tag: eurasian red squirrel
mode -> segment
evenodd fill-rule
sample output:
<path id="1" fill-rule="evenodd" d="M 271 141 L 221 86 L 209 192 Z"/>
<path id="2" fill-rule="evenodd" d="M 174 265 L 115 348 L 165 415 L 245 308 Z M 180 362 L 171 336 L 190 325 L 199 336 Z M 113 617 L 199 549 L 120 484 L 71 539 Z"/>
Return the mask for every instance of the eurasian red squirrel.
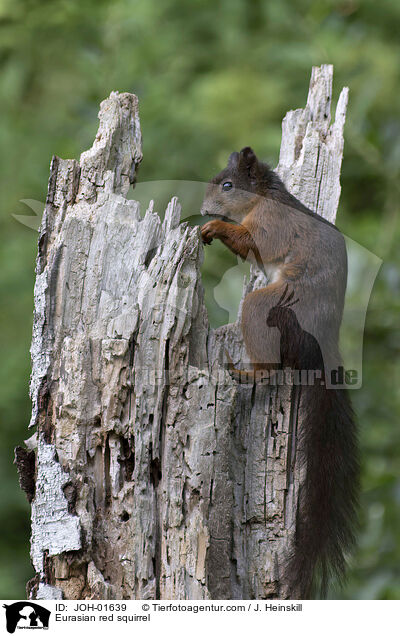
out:
<path id="1" fill-rule="evenodd" d="M 346 553 L 353 544 L 358 492 L 358 450 L 356 425 L 348 394 L 344 388 L 328 388 L 332 371 L 341 364 L 338 342 L 347 278 L 347 255 L 343 236 L 335 226 L 307 208 L 287 190 L 278 175 L 267 165 L 259 161 L 251 148 L 247 147 L 230 155 L 227 167 L 209 182 L 201 214 L 221 217 L 204 224 L 201 230 L 203 243 L 210 244 L 213 238 L 218 238 L 234 253 L 262 268 L 269 281 L 265 287 L 251 292 L 243 300 L 241 324 L 244 343 L 252 365 L 253 381 L 265 369 L 285 368 L 314 371 L 319 380 L 299 387 L 300 413 L 304 424 L 299 442 L 306 463 L 305 480 L 301 487 L 294 549 L 287 566 L 287 578 L 292 597 L 305 597 L 311 594 L 313 584 L 318 576 L 324 591 L 330 574 L 342 579 L 345 573 Z M 244 372 L 234 369 L 236 377 Z"/>

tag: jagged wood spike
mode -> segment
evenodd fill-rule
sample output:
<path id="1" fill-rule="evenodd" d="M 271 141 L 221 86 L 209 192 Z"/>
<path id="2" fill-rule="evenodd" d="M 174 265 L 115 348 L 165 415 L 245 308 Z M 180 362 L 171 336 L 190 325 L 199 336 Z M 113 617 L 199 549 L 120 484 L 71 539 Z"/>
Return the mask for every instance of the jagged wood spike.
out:
<path id="1" fill-rule="evenodd" d="M 142 156 L 137 98 L 133 95 L 113 93 L 101 105 L 99 131 L 93 147 L 77 160 L 52 159 L 47 202 L 39 239 L 32 348 L 32 425 L 38 428 L 36 455 L 36 484 L 32 506 L 32 558 L 36 575 L 29 585 L 30 598 L 130 598 L 197 599 L 220 598 L 288 598 L 284 575 L 286 558 L 294 539 L 299 489 L 303 476 L 296 458 L 296 409 L 289 388 L 237 386 L 226 371 L 225 349 L 230 351 L 234 360 L 246 361 L 238 323 L 209 330 L 201 281 L 202 246 L 198 229 L 179 223 L 179 203 L 172 199 L 164 222 L 150 209 L 141 215 L 138 203 L 125 197 Z M 295 196 L 333 221 L 340 193 L 339 181 L 347 91 L 342 91 L 334 125 L 325 118 L 331 99 L 332 66 L 313 69 L 307 106 L 285 116 L 278 172 Z M 254 269 L 243 293 L 266 283 L 263 274 Z"/>

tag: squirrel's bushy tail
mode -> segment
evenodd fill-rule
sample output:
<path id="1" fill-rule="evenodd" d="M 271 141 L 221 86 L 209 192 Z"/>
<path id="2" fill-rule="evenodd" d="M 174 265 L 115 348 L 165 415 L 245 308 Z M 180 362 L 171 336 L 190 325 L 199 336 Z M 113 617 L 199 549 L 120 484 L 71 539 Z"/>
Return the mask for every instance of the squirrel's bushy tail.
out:
<path id="1" fill-rule="evenodd" d="M 300 437 L 300 449 L 306 463 L 305 480 L 301 487 L 294 550 L 288 568 L 292 596 L 308 597 L 316 588 L 317 582 L 323 596 L 326 594 L 328 580 L 332 577 L 343 581 L 346 562 L 346 552 L 352 547 L 354 540 L 359 483 L 359 467 L 357 435 L 353 412 L 348 394 L 345 389 L 328 389 L 323 385 L 313 385 L 300 387 L 300 413 L 302 423 Z"/>

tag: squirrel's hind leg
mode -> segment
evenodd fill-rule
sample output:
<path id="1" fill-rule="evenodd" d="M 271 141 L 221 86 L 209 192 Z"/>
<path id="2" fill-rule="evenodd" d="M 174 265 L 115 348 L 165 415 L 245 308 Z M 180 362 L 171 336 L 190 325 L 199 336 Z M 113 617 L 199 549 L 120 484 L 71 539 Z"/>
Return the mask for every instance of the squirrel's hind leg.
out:
<path id="1" fill-rule="evenodd" d="M 247 384 L 264 383 L 268 384 L 272 377 L 274 376 L 275 372 L 279 366 L 273 363 L 252 363 L 252 369 L 238 369 L 235 365 L 228 351 L 225 348 L 225 353 L 228 360 L 228 364 L 227 367 L 229 372 L 234 379 L 241 384 Z"/>

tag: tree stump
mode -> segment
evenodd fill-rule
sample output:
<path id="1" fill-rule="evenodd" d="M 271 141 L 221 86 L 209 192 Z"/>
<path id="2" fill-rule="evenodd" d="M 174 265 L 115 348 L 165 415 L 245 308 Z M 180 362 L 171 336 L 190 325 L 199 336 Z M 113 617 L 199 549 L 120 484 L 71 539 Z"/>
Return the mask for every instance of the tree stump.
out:
<path id="1" fill-rule="evenodd" d="M 16 453 L 22 479 L 35 449 L 36 459 L 32 505 L 31 556 L 36 575 L 27 586 L 31 599 L 194 599 L 289 598 L 284 576 L 285 560 L 293 542 L 302 470 L 296 449 L 299 423 L 290 387 L 238 386 L 226 372 L 226 349 L 236 363 L 245 357 L 238 322 L 213 330 L 209 328 L 201 280 L 202 247 L 199 229 L 180 222 L 180 205 L 173 197 L 162 221 L 151 207 L 141 216 L 138 202 L 125 198 L 142 156 L 137 97 L 113 92 L 101 105 L 99 130 L 92 148 L 81 155 L 80 161 L 52 158 L 47 200 L 39 237 L 32 349 L 32 424 L 38 431 L 27 443 L 28 451 Z M 348 90 L 343 88 L 331 126 L 332 66 L 313 69 L 306 108 L 289 112 L 284 119 L 281 152 L 277 170 L 290 191 L 312 209 L 334 222 L 339 197 L 344 125 Z M 266 283 L 262 273 L 253 270 L 243 294 Z"/>

